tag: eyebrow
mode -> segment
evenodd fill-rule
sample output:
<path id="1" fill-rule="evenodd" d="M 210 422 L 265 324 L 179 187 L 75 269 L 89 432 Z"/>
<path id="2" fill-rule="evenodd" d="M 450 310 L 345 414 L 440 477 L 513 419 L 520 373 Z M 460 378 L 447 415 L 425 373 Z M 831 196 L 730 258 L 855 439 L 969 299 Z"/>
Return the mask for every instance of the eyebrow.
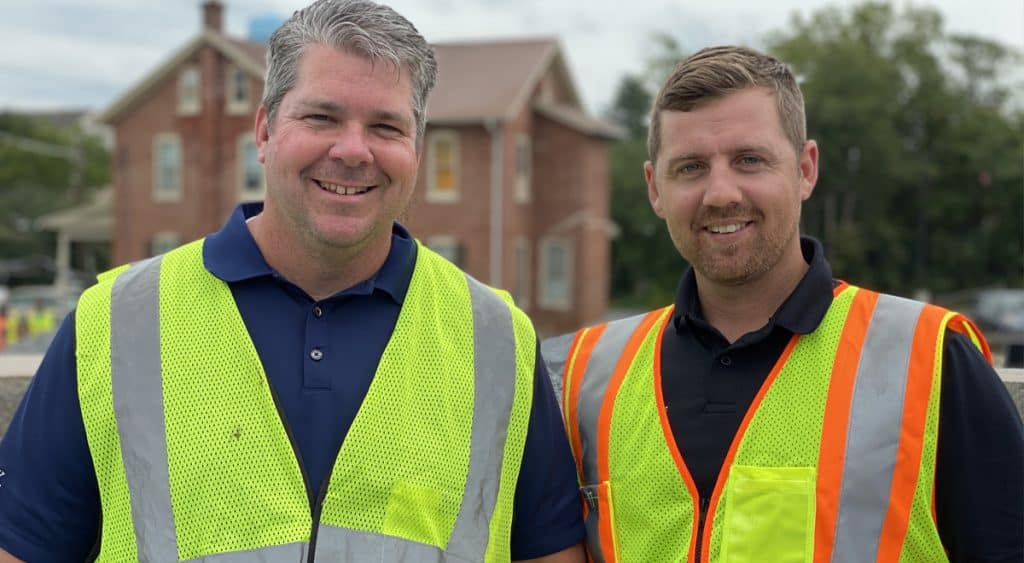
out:
<path id="1" fill-rule="evenodd" d="M 774 151 L 767 145 L 759 144 L 750 144 L 748 145 L 741 145 L 729 150 L 729 154 L 735 155 L 752 152 L 761 154 L 774 155 Z M 668 164 L 673 164 L 684 161 L 695 160 L 701 160 L 706 158 L 705 153 L 693 152 L 687 152 L 672 157 L 667 160 Z"/>

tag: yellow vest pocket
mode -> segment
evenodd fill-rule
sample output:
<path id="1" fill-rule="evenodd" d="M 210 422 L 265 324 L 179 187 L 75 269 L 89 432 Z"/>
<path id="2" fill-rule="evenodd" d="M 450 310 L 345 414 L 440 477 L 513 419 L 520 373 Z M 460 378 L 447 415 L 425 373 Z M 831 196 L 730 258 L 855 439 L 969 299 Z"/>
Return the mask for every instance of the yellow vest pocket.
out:
<path id="1" fill-rule="evenodd" d="M 721 561 L 725 563 L 738 563 L 770 561 L 774 563 L 801 563 L 813 561 L 816 468 L 810 467 L 762 467 L 733 465 L 725 489 L 725 509 L 723 527 Z"/>

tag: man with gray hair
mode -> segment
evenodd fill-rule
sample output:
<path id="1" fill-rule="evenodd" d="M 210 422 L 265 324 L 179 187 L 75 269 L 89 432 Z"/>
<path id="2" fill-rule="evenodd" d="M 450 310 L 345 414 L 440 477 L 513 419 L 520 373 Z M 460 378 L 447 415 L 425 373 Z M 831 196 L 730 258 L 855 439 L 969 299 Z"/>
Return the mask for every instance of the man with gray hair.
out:
<path id="1" fill-rule="evenodd" d="M 744 47 L 718 47 L 701 50 L 677 64 L 654 101 L 645 170 L 649 201 L 690 268 L 683 273 L 675 303 L 649 313 L 588 328 L 544 343 L 545 358 L 564 366 L 563 393 L 565 419 L 583 485 L 589 553 L 594 561 L 793 562 L 886 562 L 909 561 L 1018 562 L 1024 560 L 1024 433 L 1015 407 L 994 369 L 986 342 L 970 319 L 938 307 L 863 289 L 833 278 L 820 243 L 799 233 L 801 203 L 811 195 L 818 175 L 818 145 L 807 137 L 802 94 L 791 71 L 777 59 Z"/>
<path id="2" fill-rule="evenodd" d="M 583 561 L 581 516 L 574 467 L 530 320 L 509 300 L 416 242 L 396 220 L 410 201 L 421 156 L 426 100 L 438 74 L 433 52 L 410 22 L 388 7 L 365 0 L 321 0 L 294 14 L 270 39 L 265 94 L 254 124 L 259 157 L 266 170 L 266 202 L 239 206 L 220 231 L 168 253 L 102 274 L 61 328 L 0 447 L 0 561 L 185 561 L 538 561 L 576 563 Z"/>

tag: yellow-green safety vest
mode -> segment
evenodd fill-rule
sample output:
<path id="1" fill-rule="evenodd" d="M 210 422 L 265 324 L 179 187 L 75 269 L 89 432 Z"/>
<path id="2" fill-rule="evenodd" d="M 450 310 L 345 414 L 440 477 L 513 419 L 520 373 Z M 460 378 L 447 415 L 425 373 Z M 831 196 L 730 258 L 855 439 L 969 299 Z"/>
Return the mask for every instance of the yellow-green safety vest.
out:
<path id="1" fill-rule="evenodd" d="M 564 361 L 554 361 L 553 371 L 563 372 L 563 410 L 579 473 L 588 529 L 588 551 L 595 563 L 699 561 L 704 562 L 935 562 L 947 560 L 932 514 L 943 340 L 947 327 L 965 333 L 991 358 L 981 333 L 967 318 L 934 306 L 841 284 L 822 322 L 813 333 L 794 336 L 751 405 L 728 452 L 711 498 L 697 502 L 698 493 L 670 429 L 661 392 L 660 341 L 671 315 L 672 307 L 582 330 L 571 341 L 561 340 Z M 558 344 L 545 342 L 545 355 Z"/>
<path id="2" fill-rule="evenodd" d="M 420 244 L 407 296 L 365 399 L 338 453 L 331 474 L 311 508 L 304 475 L 266 375 L 228 287 L 203 267 L 201 240 L 108 275 L 82 295 L 76 315 L 78 391 L 90 452 L 95 466 L 102 508 L 100 561 L 202 561 L 207 563 L 305 561 L 509 562 L 510 536 L 513 502 L 531 406 L 536 340 L 527 316 L 493 291 Z"/>

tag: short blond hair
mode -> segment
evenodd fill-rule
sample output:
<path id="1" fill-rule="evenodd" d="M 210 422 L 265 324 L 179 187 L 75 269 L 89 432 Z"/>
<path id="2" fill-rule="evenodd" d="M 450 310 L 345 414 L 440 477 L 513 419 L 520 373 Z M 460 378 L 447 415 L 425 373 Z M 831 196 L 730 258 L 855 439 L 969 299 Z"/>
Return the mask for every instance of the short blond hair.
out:
<path id="1" fill-rule="evenodd" d="M 666 110 L 687 112 L 695 109 L 705 103 L 748 88 L 767 87 L 775 98 L 781 125 L 785 134 L 797 152 L 801 151 L 807 139 L 805 114 L 803 96 L 794 76 L 787 66 L 775 58 L 750 48 L 734 46 L 717 46 L 703 49 L 678 63 L 658 93 L 653 106 L 648 137 L 649 160 L 656 161 L 661 142 L 661 113 Z"/>

